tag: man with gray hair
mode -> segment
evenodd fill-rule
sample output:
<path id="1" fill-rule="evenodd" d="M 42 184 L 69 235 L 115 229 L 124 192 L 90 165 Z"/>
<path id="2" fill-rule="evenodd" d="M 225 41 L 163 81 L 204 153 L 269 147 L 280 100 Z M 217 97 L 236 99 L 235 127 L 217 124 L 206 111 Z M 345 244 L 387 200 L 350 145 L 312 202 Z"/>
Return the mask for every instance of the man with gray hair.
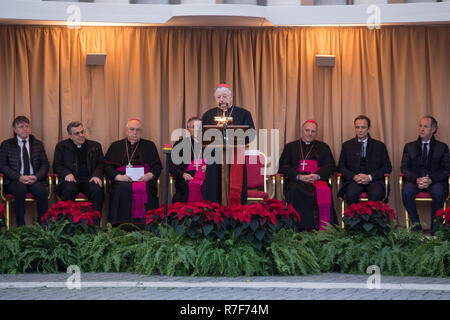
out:
<path id="1" fill-rule="evenodd" d="M 103 155 L 101 143 L 86 139 L 85 131 L 81 122 L 75 121 L 68 124 L 67 129 L 69 138 L 58 143 L 55 149 L 53 167 L 53 172 L 59 175 L 60 182 L 56 188 L 56 192 L 63 201 L 71 200 L 73 201 L 80 192 L 87 196 L 88 200 L 93 203 L 93 208 L 101 213 L 104 199 L 103 184 L 102 180 L 103 176 Z"/>
<path id="2" fill-rule="evenodd" d="M 105 165 L 105 173 L 111 182 L 109 191 L 111 196 L 109 211 L 109 220 L 113 226 L 117 226 L 123 223 L 132 223 L 138 225 L 145 226 L 146 221 L 145 216 L 147 211 L 158 208 L 159 204 L 157 182 L 160 174 L 162 170 L 162 166 L 155 143 L 149 140 L 141 138 L 143 131 L 143 124 L 141 120 L 134 118 L 128 121 L 125 128 L 126 137 L 111 144 L 106 153 L 104 161 Z"/>

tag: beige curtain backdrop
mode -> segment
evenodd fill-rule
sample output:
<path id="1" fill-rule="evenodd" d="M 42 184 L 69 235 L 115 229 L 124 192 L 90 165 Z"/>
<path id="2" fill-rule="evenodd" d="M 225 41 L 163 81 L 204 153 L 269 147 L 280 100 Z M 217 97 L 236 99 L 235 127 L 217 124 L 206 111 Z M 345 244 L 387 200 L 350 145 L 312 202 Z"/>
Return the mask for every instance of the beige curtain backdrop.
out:
<path id="1" fill-rule="evenodd" d="M 124 136 L 125 122 L 131 118 L 140 118 L 145 122 L 144 137 L 153 140 L 159 148 L 165 143 L 169 143 L 172 130 L 183 126 L 189 117 L 201 114 L 214 105 L 213 90 L 218 83 L 226 82 L 234 89 L 234 103 L 251 111 L 257 129 L 279 129 L 280 153 L 285 143 L 299 138 L 301 123 L 312 117 L 320 123 L 319 139 L 329 143 L 337 163 L 342 143 L 354 136 L 353 119 L 360 114 L 367 114 L 372 120 L 371 136 L 386 143 L 394 169 L 391 179 L 392 189 L 390 203 L 404 220 L 403 209 L 398 189 L 398 175 L 404 143 L 417 139 L 418 120 L 425 114 L 435 115 L 439 122 L 438 139 L 448 143 L 450 135 L 449 117 L 450 85 L 450 26 L 383 27 L 379 30 L 362 27 L 242 28 L 84 27 L 76 30 L 64 27 L 16 26 L 2 25 L 0 29 L 0 140 L 12 137 L 11 123 L 15 116 L 25 115 L 31 118 L 34 136 L 43 141 L 51 164 L 56 143 L 68 137 L 65 128 L 70 121 L 79 120 L 83 122 L 89 138 L 101 142 L 105 153 L 111 142 Z M 102 66 L 86 66 L 86 53 L 107 53 L 106 65 Z M 336 65 L 332 68 L 315 66 L 316 54 L 331 54 L 336 56 Z"/>

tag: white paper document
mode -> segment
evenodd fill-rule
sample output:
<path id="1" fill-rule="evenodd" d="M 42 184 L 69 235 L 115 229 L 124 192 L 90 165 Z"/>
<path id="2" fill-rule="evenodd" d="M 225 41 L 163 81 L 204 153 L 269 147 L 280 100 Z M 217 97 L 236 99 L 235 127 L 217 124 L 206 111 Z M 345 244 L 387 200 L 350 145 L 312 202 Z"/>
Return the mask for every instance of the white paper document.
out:
<path id="1" fill-rule="evenodd" d="M 128 168 L 127 166 L 126 171 L 126 175 L 127 175 L 134 181 L 136 181 L 144 175 L 144 167 L 132 168 Z"/>

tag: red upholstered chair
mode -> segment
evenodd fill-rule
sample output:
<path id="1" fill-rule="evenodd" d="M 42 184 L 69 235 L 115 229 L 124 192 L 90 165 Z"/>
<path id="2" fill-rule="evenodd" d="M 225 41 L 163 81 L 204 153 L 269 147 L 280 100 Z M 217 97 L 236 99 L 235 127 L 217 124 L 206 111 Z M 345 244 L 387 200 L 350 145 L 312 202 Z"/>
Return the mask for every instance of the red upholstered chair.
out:
<path id="1" fill-rule="evenodd" d="M 423 191 L 416 194 L 415 199 L 416 202 L 431 202 L 432 200 L 430 193 L 428 192 Z M 399 176 L 399 180 L 400 196 L 402 196 L 403 175 L 404 174 L 400 174 Z M 450 198 L 450 175 L 448 176 L 449 194 L 445 200 L 443 206 L 444 210 L 446 207 L 446 203 Z M 405 224 L 407 229 L 409 229 L 409 218 L 407 210 L 405 210 Z"/>
<path id="2" fill-rule="evenodd" d="M 262 152 L 258 150 L 245 150 L 245 160 L 247 171 L 247 186 L 248 192 L 247 201 L 262 201 L 273 198 L 275 193 L 275 175 L 268 175 L 267 168 L 268 163 L 267 160 L 267 156 Z M 271 181 L 272 189 L 269 194 L 268 187 L 268 182 Z"/>
<path id="3" fill-rule="evenodd" d="M 284 202 L 285 201 L 286 201 L 283 188 L 284 184 L 284 176 L 283 174 L 279 174 L 280 178 L 281 192 L 281 196 Z M 332 176 L 330 176 L 328 180 L 329 185 L 332 185 Z"/>
<path id="4" fill-rule="evenodd" d="M 387 201 L 389 193 L 389 180 L 390 174 L 386 174 L 384 175 L 385 179 L 385 195 L 382 201 L 385 202 Z M 343 220 L 345 209 L 345 194 L 344 197 L 338 197 L 338 198 L 341 202 L 341 216 L 342 220 L 341 224 L 343 228 L 344 226 Z M 338 172 L 337 175 L 337 190 L 339 191 L 341 186 L 342 180 L 342 174 Z M 364 191 L 360 196 L 359 201 L 368 201 L 368 194 Z"/>
<path id="5" fill-rule="evenodd" d="M 11 194 L 4 194 L 4 180 L 3 182 L 4 176 L 0 172 L 0 196 L 1 198 L 5 203 L 6 225 L 8 230 L 10 227 L 10 206 L 11 204 L 14 200 L 14 196 Z M 47 175 L 48 179 L 48 199 L 50 199 L 52 194 L 52 176 L 53 175 L 49 174 Z M 25 201 L 28 202 L 34 202 L 35 198 L 31 193 L 27 193 Z"/>
<path id="6" fill-rule="evenodd" d="M 88 201 L 88 197 L 84 194 L 80 192 L 76 197 L 74 201 L 77 202 L 86 202 Z M 55 182 L 55 190 L 59 183 L 59 176 L 58 174 L 54 174 Z M 106 196 L 106 185 L 107 187 L 106 181 L 106 177 L 104 177 L 103 180 L 103 181 L 105 193 Z M 61 200 L 55 191 L 56 198 L 58 201 Z"/>

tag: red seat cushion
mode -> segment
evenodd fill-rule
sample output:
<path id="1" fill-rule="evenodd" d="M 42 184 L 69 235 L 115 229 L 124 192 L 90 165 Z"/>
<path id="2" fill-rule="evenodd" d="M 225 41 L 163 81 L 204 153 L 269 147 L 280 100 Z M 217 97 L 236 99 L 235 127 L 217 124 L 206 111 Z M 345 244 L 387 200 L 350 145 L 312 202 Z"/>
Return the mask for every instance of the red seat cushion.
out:
<path id="1" fill-rule="evenodd" d="M 5 197 L 7 200 L 11 200 L 15 198 L 14 197 L 12 194 L 9 194 L 5 195 Z M 26 195 L 26 199 L 35 199 L 35 198 L 31 193 L 27 193 Z"/>
<path id="2" fill-rule="evenodd" d="M 428 192 L 420 192 L 416 194 L 415 199 L 430 199 L 431 197 L 430 193 Z"/>
<path id="3" fill-rule="evenodd" d="M 364 198 L 368 199 L 368 194 L 366 192 L 362 192 L 364 193 L 361 193 L 359 198 L 362 199 L 360 198 Z M 344 193 L 344 198 L 345 200 L 346 196 Z"/>
<path id="4" fill-rule="evenodd" d="M 366 192 L 362 192 L 364 193 L 361 193 L 360 198 L 368 198 L 368 194 Z"/>
<path id="5" fill-rule="evenodd" d="M 248 198 L 259 198 L 268 199 L 269 196 L 267 192 L 254 190 L 248 190 Z"/>

